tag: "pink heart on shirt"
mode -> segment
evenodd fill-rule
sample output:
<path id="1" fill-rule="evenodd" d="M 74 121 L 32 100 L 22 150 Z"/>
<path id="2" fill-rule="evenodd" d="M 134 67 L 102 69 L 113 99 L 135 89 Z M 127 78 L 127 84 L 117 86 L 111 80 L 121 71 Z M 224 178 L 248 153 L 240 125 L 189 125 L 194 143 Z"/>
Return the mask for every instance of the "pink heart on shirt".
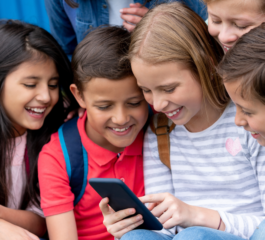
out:
<path id="1" fill-rule="evenodd" d="M 225 143 L 227 151 L 233 156 L 237 155 L 242 149 L 242 146 L 241 146 L 239 138 L 237 137 L 235 141 L 232 140 L 234 139 L 228 138 L 226 141 L 226 145 Z"/>

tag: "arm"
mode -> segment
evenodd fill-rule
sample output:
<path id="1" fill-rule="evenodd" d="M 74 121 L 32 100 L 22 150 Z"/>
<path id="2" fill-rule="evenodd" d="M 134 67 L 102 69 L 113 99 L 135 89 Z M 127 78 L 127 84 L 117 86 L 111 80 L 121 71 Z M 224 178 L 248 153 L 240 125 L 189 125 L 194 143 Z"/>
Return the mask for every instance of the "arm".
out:
<path id="1" fill-rule="evenodd" d="M 23 210 L 17 210 L 8 208 L 1 205 L 0 206 L 0 219 L 4 220 L 10 223 L 25 229 L 40 237 L 44 235 L 46 228 L 45 219 L 34 213 L 29 211 Z"/>
<path id="2" fill-rule="evenodd" d="M 3 240 L 39 240 L 39 238 L 35 235 L 20 227 L 13 224 L 2 219 L 0 219 L 0 230 L 1 228 L 0 235 L 0 239 Z"/>
<path id="3" fill-rule="evenodd" d="M 71 211 L 60 214 L 54 215 L 46 218 L 48 231 L 50 240 L 63 240 L 67 239 L 72 240 L 78 240 L 78 238 L 76 224 L 74 214 L 72 209 Z"/>
<path id="4" fill-rule="evenodd" d="M 60 145 L 58 137 L 58 133 L 54 133 L 51 137 L 50 142 L 45 145 L 39 155 L 38 164 L 38 172 L 40 191 L 41 201 L 41 205 L 43 212 L 46 217 L 47 226 L 49 234 L 51 240 L 55 239 L 58 240 L 57 236 L 64 236 L 65 230 L 69 235 L 67 236 L 75 236 L 77 240 L 76 225 L 73 213 L 74 203 L 74 195 L 71 191 L 69 183 L 69 178 L 67 174 L 66 167 L 63 154 Z M 62 239 L 67 239 L 72 240 L 72 239 L 67 237 Z"/>
<path id="5" fill-rule="evenodd" d="M 67 15 L 64 9 L 63 4 L 63 0 L 45 0 L 45 4 L 47 13 L 49 18 L 50 25 L 50 29 L 51 33 L 68 56 L 71 56 L 77 44 L 76 36 L 75 32 Z"/>

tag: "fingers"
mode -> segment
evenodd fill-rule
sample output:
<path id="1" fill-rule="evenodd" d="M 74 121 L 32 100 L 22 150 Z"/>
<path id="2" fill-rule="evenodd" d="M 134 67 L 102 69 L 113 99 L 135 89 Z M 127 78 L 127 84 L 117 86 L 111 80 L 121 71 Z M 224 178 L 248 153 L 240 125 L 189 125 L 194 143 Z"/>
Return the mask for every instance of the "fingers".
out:
<path id="1" fill-rule="evenodd" d="M 135 24 L 135 25 L 139 22 L 141 21 L 142 17 L 131 15 L 122 14 L 121 17 L 123 20 L 129 23 Z"/>
<path id="2" fill-rule="evenodd" d="M 108 214 L 104 215 L 104 220 L 103 222 L 105 226 L 113 224 L 118 222 L 125 218 L 126 218 L 134 214 L 135 214 L 135 209 L 124 209 L 126 210 L 121 210 L 117 212 L 115 212 Z"/>
<path id="3" fill-rule="evenodd" d="M 169 194 L 170 193 L 160 193 L 158 194 L 152 194 L 146 195 L 142 197 L 139 197 L 140 200 L 144 203 L 159 203 L 161 202 L 166 198 L 173 195 Z"/>
<path id="4" fill-rule="evenodd" d="M 80 118 L 83 117 L 84 114 L 86 109 L 80 108 L 78 110 L 78 115 Z"/>
<path id="5" fill-rule="evenodd" d="M 74 110 L 70 112 L 69 113 L 64 121 L 65 122 L 66 122 L 71 119 L 72 119 L 75 114 L 76 114 L 76 110 Z"/>
<path id="6" fill-rule="evenodd" d="M 130 32 L 132 32 L 134 30 L 135 26 L 135 25 L 130 24 L 124 21 L 123 24 L 124 28 L 125 28 Z"/>
<path id="7" fill-rule="evenodd" d="M 122 15 L 128 14 L 131 15 L 135 15 L 141 17 L 142 17 L 147 13 L 149 9 L 145 7 L 141 7 L 135 6 L 137 7 L 133 7 L 120 9 L 120 13 L 122 13 Z"/>
<path id="8" fill-rule="evenodd" d="M 105 216 L 112 213 L 113 212 L 115 211 L 111 211 L 109 206 L 108 205 L 109 200 L 108 198 L 104 198 L 100 201 L 99 205 L 100 209 L 102 212 L 103 216 Z"/>
<path id="9" fill-rule="evenodd" d="M 142 6 L 142 4 L 140 3 L 131 3 L 130 5 L 131 9 L 133 7 L 141 8 Z"/>
<path id="10" fill-rule="evenodd" d="M 169 210 L 168 210 L 163 213 L 162 214 L 159 218 L 159 220 L 163 226 L 163 227 L 169 229 L 167 228 L 171 228 L 177 225 L 175 221 L 179 219 L 178 217 L 177 219 L 176 212 L 173 220 L 173 212 Z"/>
<path id="11" fill-rule="evenodd" d="M 151 211 L 159 204 L 157 203 L 149 203 L 147 209 L 148 207 L 149 211 Z"/>
<path id="12" fill-rule="evenodd" d="M 107 227 L 107 231 L 111 234 L 117 238 L 121 238 L 124 234 L 134 229 L 143 223 L 143 220 L 141 215 L 138 215 L 127 219 L 125 219 L 114 224 L 106 226 Z"/>

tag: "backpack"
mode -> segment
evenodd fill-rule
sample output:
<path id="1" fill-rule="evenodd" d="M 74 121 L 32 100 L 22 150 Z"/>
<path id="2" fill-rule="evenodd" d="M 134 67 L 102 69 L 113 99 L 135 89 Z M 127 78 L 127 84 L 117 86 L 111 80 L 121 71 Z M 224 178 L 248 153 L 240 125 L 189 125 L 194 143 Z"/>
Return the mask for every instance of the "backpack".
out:
<path id="1" fill-rule="evenodd" d="M 171 169 L 170 160 L 170 142 L 169 133 L 174 129 L 176 125 L 163 113 L 159 113 L 154 115 L 153 116 L 150 123 L 150 127 L 152 131 L 156 134 L 157 138 L 158 149 L 159 155 L 161 162 L 165 165 L 170 169 Z"/>
<path id="2" fill-rule="evenodd" d="M 70 120 L 65 123 L 60 127 L 58 131 L 60 144 L 63 152 L 64 158 L 66 164 L 66 168 L 70 183 L 71 190 L 75 196 L 74 203 L 75 207 L 84 194 L 87 183 L 88 169 L 88 155 L 81 141 L 81 138 L 77 127 L 77 123 L 78 117 L 75 118 Z"/>
<path id="3" fill-rule="evenodd" d="M 63 124 L 58 131 L 60 144 L 63 152 L 64 158 L 66 164 L 66 168 L 70 183 L 71 190 L 75 196 L 74 203 L 75 207 L 84 194 L 87 183 L 88 169 L 88 155 L 82 143 L 77 126 L 78 117 L 76 117 Z M 159 113 L 152 116 L 150 126 L 151 130 L 156 134 L 157 138 L 158 147 L 159 155 L 161 162 L 171 169 L 170 162 L 170 144 L 169 133 L 174 129 L 175 125 L 164 113 Z"/>

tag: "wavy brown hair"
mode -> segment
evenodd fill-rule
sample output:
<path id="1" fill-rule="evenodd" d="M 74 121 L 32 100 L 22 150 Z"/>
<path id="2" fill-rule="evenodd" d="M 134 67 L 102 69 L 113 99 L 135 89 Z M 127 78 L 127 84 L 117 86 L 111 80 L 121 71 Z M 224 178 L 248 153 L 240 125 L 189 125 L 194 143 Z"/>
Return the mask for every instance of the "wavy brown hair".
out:
<path id="1" fill-rule="evenodd" d="M 224 82 L 240 81 L 240 86 L 241 96 L 246 99 L 253 97 L 253 96 L 264 104 L 265 104 L 265 22 L 258 27 L 251 30 L 240 38 L 233 48 L 229 50 L 223 59 L 218 67 L 218 71 L 221 76 L 223 76 Z"/>
<path id="2" fill-rule="evenodd" d="M 131 61 L 135 58 L 139 58 L 149 64 L 158 64 L 168 62 L 180 62 L 188 65 L 191 70 L 198 76 L 202 89 L 204 98 L 214 107 L 218 109 L 224 109 L 229 101 L 229 97 L 222 83 L 220 76 L 215 72 L 215 68 L 223 56 L 223 51 L 219 45 L 208 32 L 207 26 L 203 20 L 197 14 L 181 3 L 175 2 L 174 3 L 162 4 L 149 11 L 137 26 L 133 32 L 128 56 Z"/>

